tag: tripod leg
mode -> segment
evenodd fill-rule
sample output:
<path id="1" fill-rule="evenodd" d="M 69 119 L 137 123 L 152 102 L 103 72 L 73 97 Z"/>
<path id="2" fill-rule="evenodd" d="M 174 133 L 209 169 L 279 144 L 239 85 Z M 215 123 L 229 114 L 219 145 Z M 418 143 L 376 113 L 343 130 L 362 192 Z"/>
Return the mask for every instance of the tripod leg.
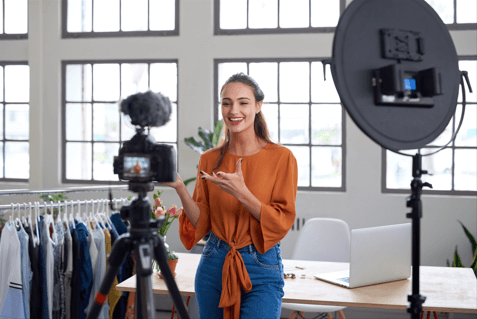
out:
<path id="1" fill-rule="evenodd" d="M 132 250 L 131 243 L 130 239 L 128 234 L 124 234 L 117 239 L 112 248 L 109 260 L 109 267 L 102 282 L 99 290 L 96 295 L 95 300 L 90 310 L 86 319 L 96 319 L 101 311 L 102 306 L 107 299 L 110 290 L 113 282 L 121 266 L 124 262 L 128 253 Z"/>
<path id="2" fill-rule="evenodd" d="M 179 314 L 181 319 L 190 319 L 190 318 L 182 300 L 180 293 L 178 289 L 171 271 L 167 263 L 167 253 L 165 249 L 164 244 L 162 240 L 158 234 L 154 238 L 155 240 L 154 251 L 155 259 L 160 268 L 162 274 L 172 298 Z"/>
<path id="3" fill-rule="evenodd" d="M 153 299 L 151 278 L 152 272 L 152 261 L 153 253 L 152 249 L 153 245 L 153 240 L 144 240 L 135 247 L 136 260 L 136 294 L 135 298 L 136 318 L 155 318 L 155 311 L 153 305 L 154 304 Z"/>

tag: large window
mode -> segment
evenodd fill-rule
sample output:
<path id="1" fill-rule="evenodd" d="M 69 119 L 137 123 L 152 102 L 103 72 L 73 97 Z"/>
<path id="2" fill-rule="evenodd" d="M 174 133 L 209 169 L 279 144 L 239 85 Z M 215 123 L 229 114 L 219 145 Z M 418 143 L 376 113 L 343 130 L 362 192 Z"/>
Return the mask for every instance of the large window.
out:
<path id="1" fill-rule="evenodd" d="M 477 114 L 477 94 L 475 90 L 477 83 L 477 62 L 476 57 L 461 59 L 459 65 L 460 70 L 465 70 L 469 72 L 469 77 L 474 93 L 466 92 L 466 107 L 464 120 L 455 141 L 450 144 L 443 150 L 433 155 L 422 157 L 422 168 L 433 175 L 423 175 L 421 179 L 434 185 L 432 190 L 425 188 L 423 192 L 438 194 L 477 195 L 477 189 Z M 383 192 L 409 192 L 412 178 L 412 158 L 394 153 L 383 149 Z M 422 155 L 433 153 L 449 141 L 460 120 L 462 112 L 462 96 L 459 90 L 459 95 L 456 112 L 444 131 L 438 138 L 421 149 Z M 417 150 L 401 151 L 412 155 L 416 154 Z"/>
<path id="2" fill-rule="evenodd" d="M 179 0 L 62 0 L 62 6 L 63 26 L 63 38 L 94 37 L 135 36 L 166 36 L 179 34 Z"/>
<path id="3" fill-rule="evenodd" d="M 0 0 L 0 39 L 26 39 L 28 36 L 28 0 Z"/>
<path id="4" fill-rule="evenodd" d="M 280 143 L 290 149 L 294 154 L 298 163 L 298 186 L 300 190 L 320 190 L 345 191 L 345 127 L 344 114 L 339 97 L 333 83 L 331 72 L 327 72 L 327 81 L 324 81 L 322 64 L 319 59 L 299 59 L 251 59 L 229 60 L 215 60 L 215 121 L 222 119 L 220 100 L 220 90 L 224 82 L 233 74 L 240 72 L 248 74 L 256 80 L 265 94 L 265 98 L 262 108 L 272 140 Z"/>
<path id="5" fill-rule="evenodd" d="M 444 23 L 448 25 L 449 29 L 477 29 L 477 0 L 426 0 L 433 8 L 438 14 Z"/>
<path id="6" fill-rule="evenodd" d="M 26 62 L 0 62 L 0 180 L 5 181 L 28 181 L 29 177 L 30 164 L 29 157 L 29 110 L 30 90 L 29 81 L 30 77 L 29 72 L 29 67 Z"/>
<path id="7" fill-rule="evenodd" d="M 215 0 L 215 6 L 214 14 L 215 18 L 215 34 L 252 34 L 275 33 L 295 33 L 318 32 L 333 32 L 338 22 L 341 12 L 343 12 L 345 7 L 345 0 L 232 0 Z"/>
<path id="8" fill-rule="evenodd" d="M 143 60 L 135 61 L 63 61 L 63 182 L 81 182 L 118 181 L 118 177 L 113 172 L 113 160 L 123 142 L 129 140 L 135 133 L 135 128 L 130 122 L 130 118 L 119 112 L 119 101 L 129 95 L 150 90 L 154 92 L 160 92 L 170 98 L 172 106 L 172 112 L 169 122 L 162 127 L 151 128 L 150 133 L 158 143 L 162 143 L 174 146 L 177 153 L 177 98 L 178 94 L 177 79 L 177 60 Z"/>

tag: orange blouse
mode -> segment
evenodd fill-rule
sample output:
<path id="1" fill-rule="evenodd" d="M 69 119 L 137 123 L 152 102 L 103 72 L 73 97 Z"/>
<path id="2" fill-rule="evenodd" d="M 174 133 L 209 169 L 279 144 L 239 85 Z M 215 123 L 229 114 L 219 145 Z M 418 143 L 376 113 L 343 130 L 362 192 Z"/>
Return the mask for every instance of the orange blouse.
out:
<path id="1" fill-rule="evenodd" d="M 240 253 L 235 250 L 240 249 L 253 243 L 259 252 L 263 254 L 283 239 L 294 222 L 296 213 L 295 206 L 298 179 L 297 162 L 292 152 L 285 147 L 269 143 L 266 147 L 257 153 L 249 156 L 239 156 L 233 155 L 227 151 L 224 155 L 221 165 L 215 172 L 222 171 L 226 173 L 235 173 L 238 159 L 243 158 L 241 165 L 245 184 L 250 191 L 261 203 L 261 221 L 257 220 L 234 196 L 223 191 L 215 184 L 206 180 L 202 180 L 199 171 L 203 171 L 210 174 L 215 166 L 219 155 L 219 151 L 208 150 L 202 154 L 199 161 L 199 169 L 193 195 L 193 199 L 200 208 L 200 216 L 195 229 L 184 213 L 179 217 L 179 230 L 182 243 L 189 250 L 211 230 L 216 236 L 230 245 L 231 249 L 228 253 L 224 262 L 222 280 L 222 291 L 219 307 L 224 307 L 224 318 L 239 318 L 241 297 L 241 287 L 247 292 L 251 291 L 252 285 Z"/>

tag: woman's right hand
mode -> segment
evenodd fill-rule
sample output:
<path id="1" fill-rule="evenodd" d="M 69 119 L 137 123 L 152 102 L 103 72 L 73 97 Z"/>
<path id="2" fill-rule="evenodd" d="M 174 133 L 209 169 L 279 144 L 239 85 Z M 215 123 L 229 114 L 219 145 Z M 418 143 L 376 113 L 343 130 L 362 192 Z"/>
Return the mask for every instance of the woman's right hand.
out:
<path id="1" fill-rule="evenodd" d="M 168 186 L 174 188 L 175 190 L 182 185 L 183 185 L 183 182 L 179 174 L 177 172 L 177 177 L 175 182 L 159 182 L 159 184 L 166 186 Z"/>

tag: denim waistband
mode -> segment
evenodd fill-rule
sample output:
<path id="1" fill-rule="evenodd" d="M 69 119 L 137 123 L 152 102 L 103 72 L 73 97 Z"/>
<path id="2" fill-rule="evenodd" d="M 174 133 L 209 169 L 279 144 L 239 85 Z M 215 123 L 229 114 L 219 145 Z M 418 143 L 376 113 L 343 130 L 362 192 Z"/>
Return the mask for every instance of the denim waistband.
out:
<path id="1" fill-rule="evenodd" d="M 210 232 L 210 235 L 208 239 L 208 242 L 216 247 L 217 249 L 222 248 L 226 249 L 227 251 L 231 249 L 230 245 L 226 242 L 220 239 L 212 232 Z M 252 244 L 246 246 L 239 249 L 235 249 L 239 252 L 247 252 L 251 253 L 255 250 L 256 251 L 255 247 L 252 242 Z"/>

